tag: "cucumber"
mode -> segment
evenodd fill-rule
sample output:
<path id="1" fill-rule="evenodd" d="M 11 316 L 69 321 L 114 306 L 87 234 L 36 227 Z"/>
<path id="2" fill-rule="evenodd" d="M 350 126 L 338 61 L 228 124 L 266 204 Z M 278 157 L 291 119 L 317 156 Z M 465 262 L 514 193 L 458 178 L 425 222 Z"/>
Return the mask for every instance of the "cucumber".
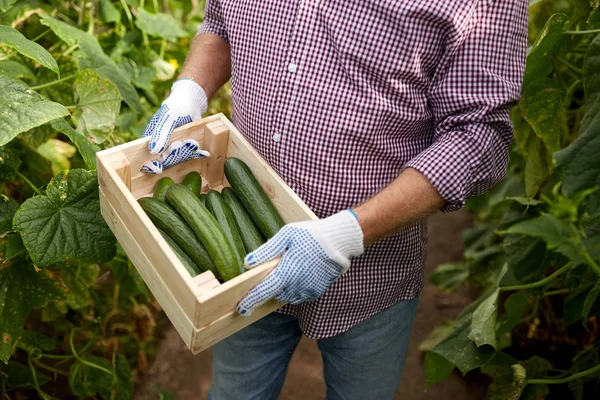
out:
<path id="1" fill-rule="evenodd" d="M 197 196 L 199 196 L 201 191 L 202 181 L 201 175 L 196 171 L 191 171 L 183 178 L 182 184 L 187 187 Z"/>
<path id="2" fill-rule="evenodd" d="M 153 197 L 162 201 L 165 201 L 166 192 L 169 187 L 174 184 L 174 181 L 169 177 L 164 177 L 160 179 L 159 179 L 156 185 Z"/>
<path id="3" fill-rule="evenodd" d="M 259 229 L 267 239 L 273 237 L 285 224 L 271 201 L 246 164 L 238 158 L 230 157 L 225 161 L 224 170 L 227 180 Z"/>
<path id="4" fill-rule="evenodd" d="M 206 206 L 206 194 L 202 193 L 199 196 L 199 198 L 202 203 L 202 204 Z"/>
<path id="5" fill-rule="evenodd" d="M 254 223 L 244 207 L 232 189 L 226 186 L 221 192 L 222 196 L 232 212 L 237 227 L 243 242 L 246 253 L 250 253 L 266 242 L 264 238 Z"/>
<path id="6" fill-rule="evenodd" d="M 240 261 L 237 256 L 227 238 L 223 230 L 215 218 L 201 202 L 197 196 L 186 186 L 179 184 L 175 184 L 168 189 L 166 197 L 167 203 L 173 207 L 183 218 L 190 226 L 205 247 L 224 281 L 227 281 L 240 274 L 241 268 Z"/>
<path id="7" fill-rule="evenodd" d="M 138 202 L 155 225 L 169 235 L 202 270 L 211 270 L 217 276 L 218 272 L 208 253 L 191 229 L 172 207 L 165 203 L 157 199 L 148 197 L 138 198 Z"/>
<path id="8" fill-rule="evenodd" d="M 190 274 L 193 277 L 201 273 L 202 271 L 184 251 L 177 244 L 171 237 L 169 237 L 167 233 L 160 229 L 158 229 L 161 234 L 173 250 L 180 260 L 185 268 Z"/>
<path id="9" fill-rule="evenodd" d="M 216 219 L 223 230 L 234 250 L 237 254 L 241 266 L 246 253 L 242 240 L 231 211 L 220 193 L 215 190 L 210 190 L 206 196 L 206 207 Z"/>

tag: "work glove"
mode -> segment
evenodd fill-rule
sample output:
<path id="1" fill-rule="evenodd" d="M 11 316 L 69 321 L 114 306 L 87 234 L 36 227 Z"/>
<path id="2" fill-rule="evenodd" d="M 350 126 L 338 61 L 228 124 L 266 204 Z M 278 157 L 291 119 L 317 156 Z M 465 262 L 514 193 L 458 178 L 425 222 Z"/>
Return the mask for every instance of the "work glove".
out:
<path id="1" fill-rule="evenodd" d="M 241 315 L 248 316 L 259 306 L 272 298 L 278 301 L 294 304 L 315 300 L 321 296 L 337 278 L 347 271 L 350 266 L 351 258 L 361 255 L 364 250 L 362 230 L 353 211 L 346 210 L 324 219 L 288 224 L 266 243 L 246 256 L 244 262 L 248 270 L 282 255 L 281 261 L 270 274 L 251 290 L 246 295 L 238 304 L 237 310 Z"/>
<path id="2" fill-rule="evenodd" d="M 188 78 L 184 78 L 176 81 L 172 86 L 170 95 L 163 103 L 146 128 L 143 137 L 150 137 L 148 148 L 152 154 L 159 154 L 167 150 L 161 157 L 143 165 L 142 171 L 154 174 L 159 174 L 165 169 L 186 160 L 207 157 L 209 153 L 199 148 L 198 143 L 194 140 L 178 141 L 174 142 L 167 148 L 173 130 L 182 125 L 201 119 L 202 115 L 207 109 L 207 98 L 202 88 L 194 81 Z"/>

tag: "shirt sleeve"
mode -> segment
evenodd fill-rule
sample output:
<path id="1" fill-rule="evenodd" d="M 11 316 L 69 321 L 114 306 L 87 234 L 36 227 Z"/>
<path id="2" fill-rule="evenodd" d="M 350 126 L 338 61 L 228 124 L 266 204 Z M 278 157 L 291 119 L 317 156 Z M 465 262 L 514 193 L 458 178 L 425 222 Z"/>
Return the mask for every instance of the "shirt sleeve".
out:
<path id="1" fill-rule="evenodd" d="M 204 14 L 204 19 L 196 35 L 207 33 L 209 33 L 217 35 L 227 42 L 229 42 L 226 26 L 222 13 L 221 8 L 220 0 L 207 0 L 206 2 Z"/>
<path id="2" fill-rule="evenodd" d="M 507 167 L 509 147 L 512 140 L 513 130 L 509 115 L 511 106 L 519 99 L 525 65 L 527 40 L 527 0 L 481 0 L 475 8 L 461 39 L 451 47 L 435 73 L 428 97 L 436 125 L 433 144 L 405 165 L 421 172 L 431 183 L 446 202 L 441 211 L 451 211 L 461 208 L 468 197 L 482 194 L 505 176 Z"/>

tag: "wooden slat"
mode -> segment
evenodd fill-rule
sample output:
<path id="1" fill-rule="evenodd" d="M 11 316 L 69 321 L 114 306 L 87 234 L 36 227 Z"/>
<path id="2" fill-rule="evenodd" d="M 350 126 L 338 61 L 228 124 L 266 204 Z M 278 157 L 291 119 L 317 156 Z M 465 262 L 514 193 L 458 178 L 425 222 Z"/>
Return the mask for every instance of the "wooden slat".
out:
<path id="1" fill-rule="evenodd" d="M 220 120 L 209 123 L 205 126 L 204 141 L 204 148 L 210 152 L 211 156 L 207 161 L 206 170 L 204 174 L 211 186 L 217 186 L 222 184 L 224 175 L 224 164 L 227 153 L 229 137 L 229 131 L 227 126 Z"/>
<path id="2" fill-rule="evenodd" d="M 154 296 L 158 301 L 168 317 L 184 341 L 187 347 L 190 347 L 193 333 L 193 327 L 191 321 L 175 299 L 175 298 L 136 242 L 133 236 L 126 227 L 106 198 L 102 190 L 100 193 L 100 202 L 101 212 L 104 218 L 116 237 L 127 253 L 138 271 Z"/>
<path id="3" fill-rule="evenodd" d="M 194 315 L 197 302 L 192 278 L 173 251 L 153 224 L 113 169 L 106 161 L 104 157 L 97 156 L 97 162 L 100 187 L 109 202 L 134 238 L 140 249 L 151 262 L 150 268 L 156 271 L 172 293 L 188 317 L 192 319 Z M 133 256 L 128 252 L 128 256 Z"/>
<path id="4" fill-rule="evenodd" d="M 199 330 L 195 328 L 193 336 L 191 350 L 194 355 L 207 349 L 225 338 L 233 334 L 263 317 L 281 307 L 283 303 L 276 302 L 275 300 L 270 300 L 261 307 L 259 312 L 258 310 L 250 316 L 243 317 L 234 311 L 227 313 L 217 320 Z"/>
<path id="5" fill-rule="evenodd" d="M 131 190 L 132 185 L 131 176 L 131 167 L 129 162 L 123 152 L 113 153 L 110 157 L 111 164 L 115 166 L 115 170 L 117 174 L 121 179 L 127 188 Z"/>

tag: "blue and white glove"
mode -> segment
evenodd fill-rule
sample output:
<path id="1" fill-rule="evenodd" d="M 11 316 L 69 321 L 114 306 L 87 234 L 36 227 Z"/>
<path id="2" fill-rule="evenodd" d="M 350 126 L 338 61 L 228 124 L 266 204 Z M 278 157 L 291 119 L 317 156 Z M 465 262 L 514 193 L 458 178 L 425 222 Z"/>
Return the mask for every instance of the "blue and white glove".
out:
<path id="1" fill-rule="evenodd" d="M 362 254 L 364 250 L 362 230 L 353 211 L 346 210 L 321 220 L 292 223 L 285 226 L 272 238 L 245 258 L 245 267 L 250 269 L 282 255 L 281 262 L 269 275 L 256 286 L 238 303 L 237 310 L 241 315 L 248 316 L 259 306 L 272 298 L 278 301 L 294 304 L 315 300 L 320 297 L 339 276 L 346 272 L 350 265 L 350 259 Z"/>
<path id="2" fill-rule="evenodd" d="M 201 119 L 202 115 L 207 109 L 207 98 L 202 88 L 192 79 L 184 78 L 176 81 L 172 86 L 170 95 L 163 103 L 146 128 L 143 137 L 150 137 L 148 148 L 152 154 L 159 154 L 168 149 L 160 158 L 144 164 L 142 171 L 155 174 L 160 173 L 165 169 L 188 159 L 208 157 L 207 152 L 199 148 L 197 142 L 192 140 L 174 142 L 167 148 L 173 130 L 182 125 Z"/>

